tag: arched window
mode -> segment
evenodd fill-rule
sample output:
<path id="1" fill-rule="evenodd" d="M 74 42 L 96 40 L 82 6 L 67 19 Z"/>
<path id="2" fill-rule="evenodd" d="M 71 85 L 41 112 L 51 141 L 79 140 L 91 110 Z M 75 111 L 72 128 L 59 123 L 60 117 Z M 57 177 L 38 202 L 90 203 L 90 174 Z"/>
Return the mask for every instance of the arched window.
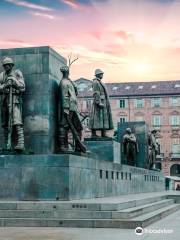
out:
<path id="1" fill-rule="evenodd" d="M 180 178 L 180 164 L 173 164 L 170 169 L 170 175 L 173 176 L 179 176 Z"/>

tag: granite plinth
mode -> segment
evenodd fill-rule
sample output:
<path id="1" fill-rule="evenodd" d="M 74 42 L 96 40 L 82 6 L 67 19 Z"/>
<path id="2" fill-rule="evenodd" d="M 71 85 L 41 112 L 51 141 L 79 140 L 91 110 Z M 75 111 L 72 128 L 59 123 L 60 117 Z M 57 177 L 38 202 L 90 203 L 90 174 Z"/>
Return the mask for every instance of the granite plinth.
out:
<path id="1" fill-rule="evenodd" d="M 64 200 L 81 199 L 101 197 L 116 196 L 124 194 L 163 191 L 165 186 L 163 174 L 160 172 L 138 168 L 106 161 L 97 160 L 87 157 L 78 156 L 70 154 L 55 155 L 16 155 L 0 156 L 0 199 L 9 200 Z"/>
<path id="2" fill-rule="evenodd" d="M 120 148 L 120 144 L 110 138 L 85 138 L 84 140 L 84 144 L 85 144 L 89 152 L 89 156 L 94 159 L 108 161 L 112 162 L 119 163 L 121 162 Z"/>
<path id="3" fill-rule="evenodd" d="M 12 57 L 15 63 L 15 68 L 21 70 L 24 76 L 26 86 L 26 90 L 23 96 L 23 115 L 25 135 L 25 143 L 26 149 L 38 154 L 53 153 L 56 151 L 57 119 L 57 92 L 59 80 L 61 79 L 60 66 L 65 64 L 66 60 L 51 48 L 46 46 L 44 47 L 18 48 L 12 49 L 0 49 L 0 61 L 6 56 Z M 4 146 L 3 145 L 3 138 L 2 129 L 0 126 L 0 147 Z M 3 71 L 2 66 L 0 66 L 0 72 Z"/>
<path id="4" fill-rule="evenodd" d="M 119 141 L 122 145 L 123 139 L 123 137 L 126 131 L 126 128 L 131 128 L 132 131 L 135 135 L 137 139 L 139 151 L 136 156 L 136 166 L 142 168 L 147 168 L 148 158 L 148 128 L 147 124 L 143 121 L 141 122 L 130 122 L 118 123 L 118 143 Z M 122 150 L 121 152 L 121 159 L 123 164 L 127 164 L 127 160 L 125 155 L 124 154 Z"/>
<path id="5" fill-rule="evenodd" d="M 114 139 L 110 137 L 100 137 L 98 136 L 96 137 L 84 138 L 84 141 L 111 141 Z"/>

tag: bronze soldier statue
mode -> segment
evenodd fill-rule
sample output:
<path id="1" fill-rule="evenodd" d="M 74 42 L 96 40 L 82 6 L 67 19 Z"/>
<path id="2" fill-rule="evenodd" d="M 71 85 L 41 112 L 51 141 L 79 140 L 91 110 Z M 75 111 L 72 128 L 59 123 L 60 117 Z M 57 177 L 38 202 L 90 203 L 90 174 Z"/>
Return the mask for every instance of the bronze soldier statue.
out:
<path id="1" fill-rule="evenodd" d="M 20 151 L 24 150 L 24 135 L 22 119 L 22 94 L 25 90 L 25 85 L 23 76 L 21 71 L 17 69 L 13 69 L 14 65 L 13 61 L 10 57 L 5 57 L 2 63 L 4 70 L 4 72 L 0 73 L 0 84 L 1 104 L 2 108 L 1 109 L 1 114 L 2 126 L 4 131 L 5 149 L 10 151 L 14 149 L 15 150 Z M 16 144 L 14 147 L 13 145 L 14 133 L 16 137 Z"/>
<path id="2" fill-rule="evenodd" d="M 126 133 L 123 137 L 123 151 L 125 155 L 127 160 L 127 164 L 132 166 L 136 166 L 136 156 L 139 151 L 138 146 L 138 144 L 135 134 L 133 134 L 130 128 L 128 128 L 126 129 Z"/>
<path id="3" fill-rule="evenodd" d="M 108 93 L 105 86 L 102 82 L 104 72 L 100 69 L 96 69 L 95 72 L 95 79 L 93 79 L 93 85 L 92 83 L 93 93 L 93 103 L 91 111 L 89 128 L 91 129 L 92 133 L 92 137 L 98 137 L 96 133 L 97 129 L 101 131 L 101 136 L 103 137 L 107 137 L 106 132 L 106 130 L 110 130 L 114 128 L 113 123 L 111 109 Z"/>
<path id="4" fill-rule="evenodd" d="M 82 126 L 80 115 L 78 111 L 77 94 L 77 89 L 75 85 L 71 80 L 69 77 L 69 67 L 67 66 L 61 66 L 60 70 L 63 76 L 61 82 L 60 80 L 59 89 L 59 146 L 60 144 L 59 149 L 61 152 L 67 152 L 68 150 L 68 136 L 69 130 L 70 130 L 73 136 L 75 143 L 75 152 L 86 152 L 86 148 L 84 144 L 81 141 L 83 127 Z"/>
<path id="5" fill-rule="evenodd" d="M 156 129 L 153 129 L 150 134 L 148 138 L 149 152 L 149 159 L 148 166 L 149 164 L 148 168 L 151 169 L 156 169 L 155 166 L 156 158 L 159 153 L 160 155 L 160 146 L 158 142 L 157 141 L 156 135 L 157 131 Z"/>

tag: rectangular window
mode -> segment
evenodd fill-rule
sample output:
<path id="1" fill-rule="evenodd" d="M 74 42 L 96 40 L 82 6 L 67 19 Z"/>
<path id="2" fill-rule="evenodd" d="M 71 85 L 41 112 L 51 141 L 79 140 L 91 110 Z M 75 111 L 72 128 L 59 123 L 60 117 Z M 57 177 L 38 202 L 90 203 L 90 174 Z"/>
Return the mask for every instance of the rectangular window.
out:
<path id="1" fill-rule="evenodd" d="M 120 123 L 122 123 L 126 122 L 126 118 L 124 117 L 120 117 Z"/>
<path id="2" fill-rule="evenodd" d="M 173 106 L 180 106 L 180 97 L 172 97 L 170 100 L 170 105 Z"/>
<path id="3" fill-rule="evenodd" d="M 172 148 L 171 146 L 172 150 L 172 153 L 175 154 L 180 154 L 180 144 L 172 144 Z"/>
<path id="4" fill-rule="evenodd" d="M 179 144 L 180 146 L 180 138 L 172 138 L 172 144 Z"/>
<path id="5" fill-rule="evenodd" d="M 138 108 L 143 108 L 144 106 L 144 99 L 139 99 L 141 98 L 135 100 L 135 107 Z"/>
<path id="6" fill-rule="evenodd" d="M 153 126 L 155 126 L 156 127 L 161 126 L 161 116 L 156 115 L 154 116 L 153 117 Z"/>
<path id="7" fill-rule="evenodd" d="M 121 172 L 121 179 L 123 179 L 123 172 Z"/>
<path id="8" fill-rule="evenodd" d="M 126 108 L 126 103 L 125 99 L 120 99 L 119 104 L 120 108 Z"/>
<path id="9" fill-rule="evenodd" d="M 100 177 L 102 180 L 103 173 L 102 175 L 103 171 L 101 169 L 100 172 Z"/>
<path id="10" fill-rule="evenodd" d="M 153 107 L 160 107 L 161 105 L 161 98 L 153 98 L 151 101 L 152 108 Z"/>
<path id="11" fill-rule="evenodd" d="M 178 126 L 179 124 L 179 115 L 173 115 L 172 117 L 171 115 L 170 122 L 171 126 Z"/>

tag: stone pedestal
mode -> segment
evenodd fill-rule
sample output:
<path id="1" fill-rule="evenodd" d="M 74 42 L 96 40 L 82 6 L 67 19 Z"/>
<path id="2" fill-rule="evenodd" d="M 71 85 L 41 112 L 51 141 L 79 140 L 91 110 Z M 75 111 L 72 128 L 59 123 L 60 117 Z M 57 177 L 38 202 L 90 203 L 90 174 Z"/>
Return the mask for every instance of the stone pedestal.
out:
<path id="1" fill-rule="evenodd" d="M 163 174 L 160 172 L 143 169 L 115 163 L 108 161 L 95 160 L 88 157 L 76 156 L 71 154 L 61 155 L 49 155 L 23 155 L 17 156 L 13 155 L 5 156 L 0 155 L 0 199 L 8 200 L 63 200 L 80 199 L 100 197 L 116 196 L 124 194 L 150 192 L 163 191 L 165 187 Z"/>
<path id="2" fill-rule="evenodd" d="M 39 154 L 48 153 L 46 154 L 53 153 L 56 149 L 57 120 L 57 94 L 58 84 L 61 78 L 60 67 L 62 65 L 67 61 L 55 51 L 49 47 L 33 47 L 31 48 L 3 49 L 0 50 L 0 61 L 6 56 L 12 57 L 15 63 L 15 68 L 19 68 L 22 72 L 24 76 L 25 80 L 26 87 L 26 91 L 24 95 L 23 114 L 25 134 L 25 144 L 27 149 Z M 3 144 L 2 130 L 0 126 L 0 148 Z M 0 67 L 0 72 L 3 70 L 1 65 Z"/>
<path id="3" fill-rule="evenodd" d="M 85 144 L 87 148 L 90 153 L 89 154 L 90 157 L 97 160 L 101 160 L 108 161 L 121 164 L 120 144 L 112 139 L 104 138 L 85 138 L 84 140 L 84 144 Z"/>
<path id="4" fill-rule="evenodd" d="M 120 142 L 122 144 L 124 133 L 125 135 L 126 129 L 127 128 L 131 128 L 132 131 L 136 136 L 138 143 L 139 148 L 139 152 L 136 157 L 136 166 L 142 168 L 147 168 L 148 154 L 148 127 L 144 121 L 140 122 L 130 122 L 118 123 L 118 142 Z M 121 154 L 121 159 L 123 164 L 126 164 L 127 162 L 126 157 L 122 151 Z"/>

